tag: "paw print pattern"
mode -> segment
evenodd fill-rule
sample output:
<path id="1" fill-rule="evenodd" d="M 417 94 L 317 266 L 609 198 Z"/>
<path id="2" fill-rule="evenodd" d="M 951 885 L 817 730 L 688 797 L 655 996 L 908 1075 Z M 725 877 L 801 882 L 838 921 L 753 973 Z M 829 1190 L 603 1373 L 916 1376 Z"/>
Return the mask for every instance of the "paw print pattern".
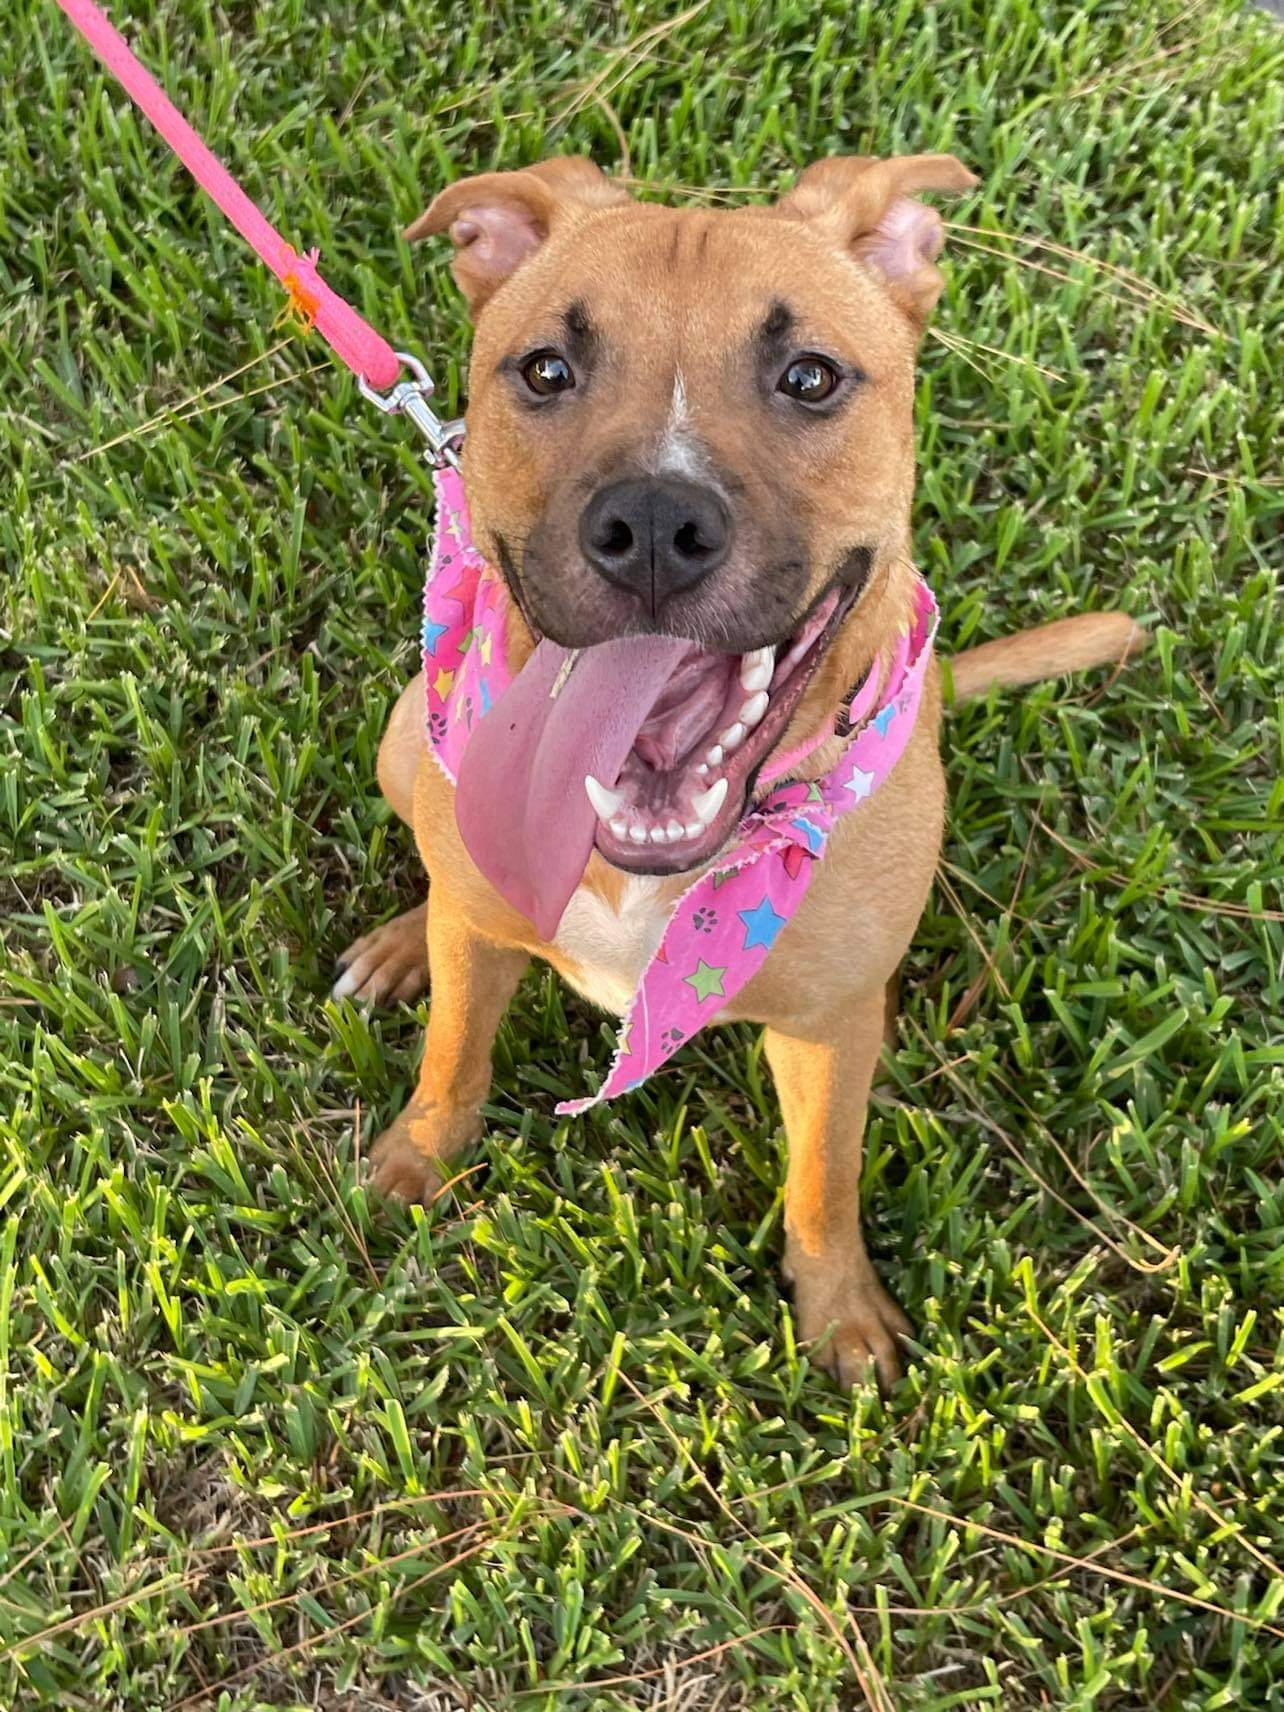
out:
<path id="1" fill-rule="evenodd" d="M 704 933 L 711 933 L 717 924 L 718 918 L 717 911 L 712 908 L 706 907 L 695 910 L 692 917 L 692 926 L 696 931 Z"/>
<path id="2" fill-rule="evenodd" d="M 685 1038 L 684 1031 L 675 1027 L 671 1027 L 664 1030 L 661 1039 L 661 1043 L 666 1053 L 675 1050 L 677 1046 L 681 1044 Z"/>
<path id="3" fill-rule="evenodd" d="M 430 736 L 434 743 L 439 744 L 445 739 L 448 727 L 445 713 L 440 709 L 434 708 L 429 711 L 428 719 Z"/>

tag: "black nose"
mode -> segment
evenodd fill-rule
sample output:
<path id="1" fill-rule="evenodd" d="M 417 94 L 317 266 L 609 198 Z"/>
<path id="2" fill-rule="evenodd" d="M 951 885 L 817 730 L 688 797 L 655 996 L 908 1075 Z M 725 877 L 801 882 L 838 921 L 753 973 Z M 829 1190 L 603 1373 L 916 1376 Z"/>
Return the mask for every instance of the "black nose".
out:
<path id="1" fill-rule="evenodd" d="M 667 599 L 693 586 L 725 562 L 731 542 L 731 519 L 725 503 L 713 490 L 682 480 L 653 479 L 620 481 L 600 490 L 585 507 L 579 525 L 580 546 L 587 560 L 612 584 L 640 598 L 654 616 Z"/>

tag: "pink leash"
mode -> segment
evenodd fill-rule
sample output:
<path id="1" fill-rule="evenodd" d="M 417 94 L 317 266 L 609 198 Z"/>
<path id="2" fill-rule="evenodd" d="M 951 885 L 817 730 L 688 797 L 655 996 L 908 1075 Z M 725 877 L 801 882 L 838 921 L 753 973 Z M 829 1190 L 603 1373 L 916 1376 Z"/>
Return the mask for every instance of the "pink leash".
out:
<path id="1" fill-rule="evenodd" d="M 364 396 L 386 413 L 406 413 L 429 443 L 429 462 L 455 465 L 462 423 L 442 423 L 426 403 L 434 388 L 425 371 L 414 358 L 397 351 L 318 274 L 316 249 L 302 256 L 282 237 L 186 121 L 93 0 L 57 0 L 62 10 L 208 195 L 288 291 L 291 305 L 309 327 L 314 326 L 342 361 L 358 378 Z M 411 380 L 400 380 L 403 364 L 411 370 Z"/>
<path id="2" fill-rule="evenodd" d="M 57 0 L 62 10 L 225 216 L 289 291 L 292 303 L 321 334 L 348 368 L 373 386 L 388 389 L 399 379 L 401 364 L 391 345 L 320 278 L 316 250 L 300 257 L 259 210 L 171 102 L 93 0 Z"/>

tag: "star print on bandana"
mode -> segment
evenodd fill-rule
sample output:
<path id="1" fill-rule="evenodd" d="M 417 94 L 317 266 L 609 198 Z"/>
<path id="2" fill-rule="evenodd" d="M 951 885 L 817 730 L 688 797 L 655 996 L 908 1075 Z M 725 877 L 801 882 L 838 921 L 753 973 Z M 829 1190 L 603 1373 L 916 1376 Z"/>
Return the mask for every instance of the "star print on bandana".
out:
<path id="1" fill-rule="evenodd" d="M 810 780 L 789 779 L 788 770 L 750 807 L 716 869 L 695 874 L 676 902 L 626 1013 L 610 1069 L 596 1094 L 558 1105 L 558 1115 L 573 1114 L 639 1086 L 742 991 L 772 953 L 780 932 L 802 904 L 837 819 L 860 808 L 890 776 L 914 730 L 936 625 L 936 604 L 922 580 L 913 585 L 913 621 L 887 654 L 876 661 L 848 703 L 841 759 L 826 776 Z M 505 650 L 509 593 L 472 543 L 466 498 L 457 472 L 437 473 L 438 523 L 425 587 L 422 641 L 429 750 L 449 780 L 455 781 L 471 729 L 497 705 L 514 678 Z"/>
<path id="2" fill-rule="evenodd" d="M 685 984 L 691 986 L 696 993 L 699 1003 L 704 1004 L 711 996 L 726 997 L 721 979 L 726 973 L 726 967 L 712 967 L 700 959 L 695 969 L 688 975 L 683 977 Z"/>
<path id="3" fill-rule="evenodd" d="M 769 950 L 774 946 L 776 938 L 788 919 L 774 910 L 765 893 L 752 910 L 741 910 L 737 912 L 746 929 L 742 949 L 747 951 L 759 947 Z"/>
<path id="4" fill-rule="evenodd" d="M 810 820 L 801 817 L 794 819 L 791 823 L 795 828 L 803 833 L 810 851 L 814 854 L 822 848 L 824 843 L 824 837 L 821 831 Z"/>

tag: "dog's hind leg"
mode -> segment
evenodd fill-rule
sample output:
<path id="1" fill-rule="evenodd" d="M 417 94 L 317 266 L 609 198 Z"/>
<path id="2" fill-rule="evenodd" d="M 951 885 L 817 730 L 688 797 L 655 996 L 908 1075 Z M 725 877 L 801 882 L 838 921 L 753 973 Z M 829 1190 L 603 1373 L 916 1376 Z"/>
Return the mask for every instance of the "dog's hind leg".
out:
<path id="1" fill-rule="evenodd" d="M 785 1275 L 793 1284 L 800 1337 L 817 1345 L 812 1358 L 836 1374 L 844 1385 L 866 1375 L 872 1362 L 885 1389 L 900 1374 L 899 1339 L 912 1330 L 907 1319 L 880 1283 L 867 1254 L 861 1228 L 859 1198 L 863 1132 L 870 1086 L 884 1038 L 886 995 L 881 989 L 857 1003 L 835 1011 L 823 1037 L 797 1038 L 769 1028 L 764 1040 L 785 1121 L 789 1158 L 785 1197 Z"/>
<path id="2" fill-rule="evenodd" d="M 359 938 L 339 957 L 332 996 L 372 1003 L 409 1002 L 427 987 L 428 969 L 426 905 L 419 904 Z M 392 711 L 378 752 L 377 775 L 382 793 L 394 812 L 409 826 L 413 826 L 413 802 L 416 773 L 424 753 L 423 725 L 425 704 L 424 674 L 420 673 L 403 689 Z"/>

